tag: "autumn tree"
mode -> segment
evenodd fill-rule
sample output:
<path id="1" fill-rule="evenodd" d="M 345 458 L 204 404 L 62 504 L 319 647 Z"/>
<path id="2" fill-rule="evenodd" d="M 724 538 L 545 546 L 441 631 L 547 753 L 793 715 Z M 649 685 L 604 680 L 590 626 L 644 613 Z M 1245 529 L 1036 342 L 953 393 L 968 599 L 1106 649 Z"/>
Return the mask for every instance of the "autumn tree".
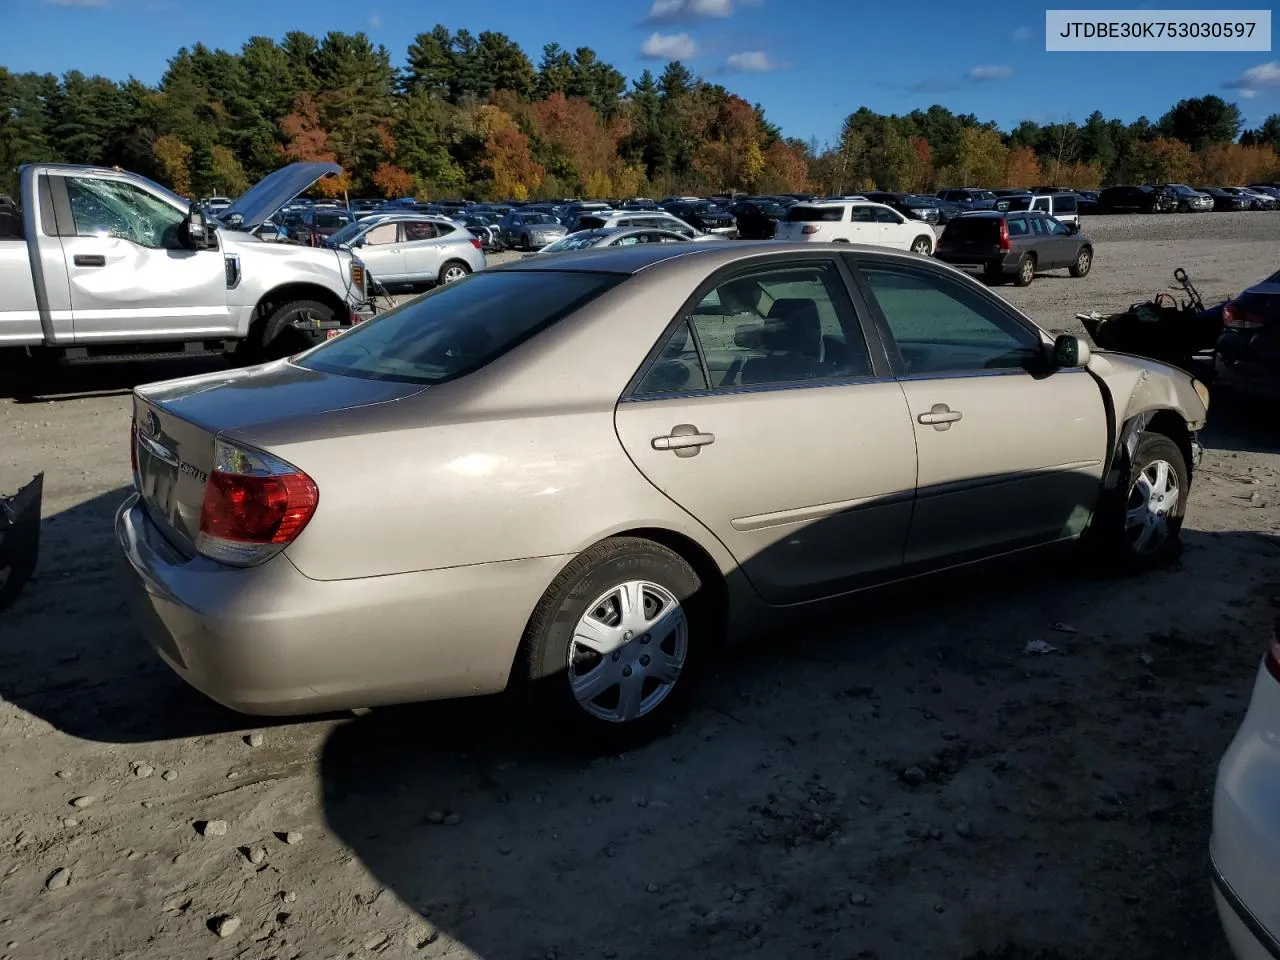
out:
<path id="1" fill-rule="evenodd" d="M 999 182 L 1005 174 L 1007 149 L 1004 145 L 998 131 L 981 127 L 968 127 L 961 131 L 953 171 L 953 175 L 960 186 L 985 185 Z"/>
<path id="2" fill-rule="evenodd" d="M 410 195 L 415 187 L 415 177 L 405 170 L 387 161 L 382 161 L 372 176 L 372 181 L 387 199 Z"/>
<path id="3" fill-rule="evenodd" d="M 491 180 L 491 194 L 496 197 L 524 200 L 540 185 L 546 172 L 532 157 L 528 138 L 520 131 L 512 117 L 493 105 L 484 105 L 477 112 L 477 126 L 484 140 L 485 150 L 481 166 Z"/>
<path id="4" fill-rule="evenodd" d="M 1188 182 L 1198 179 L 1199 161 L 1189 146 L 1182 141 L 1163 137 L 1135 145 L 1131 159 L 1135 179 L 1145 182 Z"/>
<path id="5" fill-rule="evenodd" d="M 757 188 L 765 193 L 789 193 L 806 191 L 809 187 L 808 172 L 808 159 L 802 149 L 783 140 L 776 140 L 763 151 L 763 168 Z"/>
<path id="6" fill-rule="evenodd" d="M 180 195 L 189 197 L 193 193 L 192 188 L 190 164 L 193 149 L 174 134 L 167 134 L 159 137 L 154 141 L 152 149 L 157 167 L 163 179 Z"/>
<path id="7" fill-rule="evenodd" d="M 1031 187 L 1041 182 L 1042 178 L 1039 162 L 1033 149 L 1028 146 L 1018 146 L 1007 151 L 1003 181 L 1003 185 L 1010 188 Z"/>

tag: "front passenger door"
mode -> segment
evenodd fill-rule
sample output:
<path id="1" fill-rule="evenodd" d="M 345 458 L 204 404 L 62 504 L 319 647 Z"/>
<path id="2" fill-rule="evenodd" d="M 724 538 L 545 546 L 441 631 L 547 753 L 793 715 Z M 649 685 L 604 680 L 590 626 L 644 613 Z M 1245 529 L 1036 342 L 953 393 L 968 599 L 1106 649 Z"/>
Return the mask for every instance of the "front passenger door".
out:
<path id="1" fill-rule="evenodd" d="M 360 259 L 366 266 L 371 276 L 380 281 L 387 282 L 401 282 L 405 276 L 405 255 L 400 243 L 399 224 L 392 222 L 378 225 L 367 231 L 362 239 L 362 243 L 358 253 Z"/>
<path id="2" fill-rule="evenodd" d="M 405 272 L 406 278 L 414 282 L 433 281 L 437 278 L 441 262 L 441 245 L 436 241 L 441 229 L 436 224 L 426 221 L 406 221 L 401 224 L 404 238 Z"/>
<path id="3" fill-rule="evenodd" d="M 1041 333 L 974 282 L 930 266 L 861 258 L 856 265 L 897 368 L 913 422 L 919 461 L 917 499 L 905 556 L 908 565 L 934 566 L 1079 535 L 1090 517 L 1099 491 L 1108 444 L 1108 420 L 1099 386 L 1086 369 L 1050 369 Z"/>

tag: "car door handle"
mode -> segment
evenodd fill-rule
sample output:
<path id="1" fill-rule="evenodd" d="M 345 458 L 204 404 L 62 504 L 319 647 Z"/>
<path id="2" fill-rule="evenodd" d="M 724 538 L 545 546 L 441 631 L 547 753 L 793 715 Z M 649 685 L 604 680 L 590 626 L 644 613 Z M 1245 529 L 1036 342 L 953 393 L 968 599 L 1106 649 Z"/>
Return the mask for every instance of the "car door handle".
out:
<path id="1" fill-rule="evenodd" d="M 106 259 L 104 255 L 88 255 L 78 254 L 73 257 L 73 265 L 84 267 L 104 267 L 106 264 Z"/>
<path id="2" fill-rule="evenodd" d="M 714 442 L 715 438 L 713 434 L 700 432 L 697 427 L 689 424 L 681 424 L 672 428 L 671 434 L 656 437 L 652 439 L 652 447 L 656 450 L 669 450 L 675 452 L 678 457 L 691 457 L 697 454 L 701 447 L 709 445 Z"/>
<path id="3" fill-rule="evenodd" d="M 949 429 L 951 424 L 962 419 L 962 413 L 958 411 L 952 411 L 948 405 L 939 403 L 933 405 L 929 412 L 921 413 L 917 418 L 918 422 L 924 425 L 932 425 L 937 431 L 944 431 Z"/>

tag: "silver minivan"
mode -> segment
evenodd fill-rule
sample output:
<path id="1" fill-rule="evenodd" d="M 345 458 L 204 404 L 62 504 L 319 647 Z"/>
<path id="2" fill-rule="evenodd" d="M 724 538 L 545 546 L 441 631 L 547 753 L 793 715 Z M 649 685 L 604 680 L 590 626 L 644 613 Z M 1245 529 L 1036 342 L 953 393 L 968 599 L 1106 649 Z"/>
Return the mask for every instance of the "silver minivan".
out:
<path id="1" fill-rule="evenodd" d="M 407 213 L 403 214 L 391 213 L 371 216 L 351 223 L 328 238 L 326 244 L 332 246 L 348 246 L 356 250 L 371 277 L 382 283 L 423 283 L 442 284 L 459 279 L 486 266 L 486 260 L 481 241 L 462 225 L 444 217 Z"/>

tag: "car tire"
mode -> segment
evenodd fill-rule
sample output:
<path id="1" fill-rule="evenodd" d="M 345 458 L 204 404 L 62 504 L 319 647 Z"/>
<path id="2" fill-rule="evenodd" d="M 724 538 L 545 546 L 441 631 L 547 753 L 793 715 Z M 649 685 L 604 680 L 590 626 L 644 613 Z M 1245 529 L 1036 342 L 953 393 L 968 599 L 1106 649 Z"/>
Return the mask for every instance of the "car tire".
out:
<path id="1" fill-rule="evenodd" d="M 600 542 L 572 560 L 551 584 L 530 617 L 521 645 L 521 657 L 513 676 L 524 683 L 534 715 L 550 720 L 577 746 L 588 750 L 612 752 L 643 743 L 666 732 L 685 709 L 716 641 L 716 620 L 706 586 L 691 565 L 672 550 L 643 538 L 617 537 Z M 626 638 L 611 631 L 624 624 L 620 591 L 628 591 L 636 618 L 633 632 L 672 616 L 662 637 L 639 633 L 611 652 L 595 653 L 593 643 Z M 650 673 L 663 663 L 674 679 L 668 684 Z M 642 597 L 638 610 L 633 600 Z M 663 654 L 663 662 L 650 654 Z"/>
<path id="2" fill-rule="evenodd" d="M 449 260 L 442 265 L 437 277 L 437 285 L 441 286 L 462 279 L 472 272 L 467 264 L 459 260 Z"/>
<path id="3" fill-rule="evenodd" d="M 1176 559 L 1181 549 L 1180 535 L 1190 487 L 1190 478 L 1186 460 L 1178 444 L 1164 434 L 1149 432 L 1140 436 L 1132 457 L 1120 465 L 1122 481 L 1113 491 L 1103 491 L 1089 529 L 1089 537 L 1104 566 L 1112 572 L 1123 574 L 1135 573 L 1164 566 Z M 1151 503 L 1156 496 L 1163 498 L 1164 503 Z M 1170 489 L 1174 496 L 1171 506 L 1169 502 Z"/>
<path id="4" fill-rule="evenodd" d="M 236 361 L 249 364 L 271 361 L 292 355 L 314 345 L 318 340 L 304 332 L 291 327 L 294 321 L 306 317 L 310 317 L 325 323 L 332 322 L 334 315 L 332 307 L 315 300 L 287 301 L 274 308 L 249 336 L 238 344 L 233 355 Z"/>
<path id="5" fill-rule="evenodd" d="M 528 251 L 532 251 L 532 245 L 530 236 L 527 234 L 523 234 L 520 239 L 520 245 L 523 250 Z"/>
<path id="6" fill-rule="evenodd" d="M 1032 254 L 1025 254 L 1020 260 L 1014 278 L 1014 284 L 1019 287 L 1027 287 L 1033 282 L 1034 278 L 1036 263 L 1036 257 Z"/>
<path id="7" fill-rule="evenodd" d="M 1081 248 L 1072 264 L 1070 268 L 1070 276 L 1077 278 L 1082 278 L 1087 276 L 1091 269 L 1093 257 L 1093 251 L 1087 246 Z"/>
<path id="8" fill-rule="evenodd" d="M 927 256 L 932 254 L 933 244 L 929 237 L 924 235 L 920 235 L 913 240 L 910 248 L 910 252 Z"/>

